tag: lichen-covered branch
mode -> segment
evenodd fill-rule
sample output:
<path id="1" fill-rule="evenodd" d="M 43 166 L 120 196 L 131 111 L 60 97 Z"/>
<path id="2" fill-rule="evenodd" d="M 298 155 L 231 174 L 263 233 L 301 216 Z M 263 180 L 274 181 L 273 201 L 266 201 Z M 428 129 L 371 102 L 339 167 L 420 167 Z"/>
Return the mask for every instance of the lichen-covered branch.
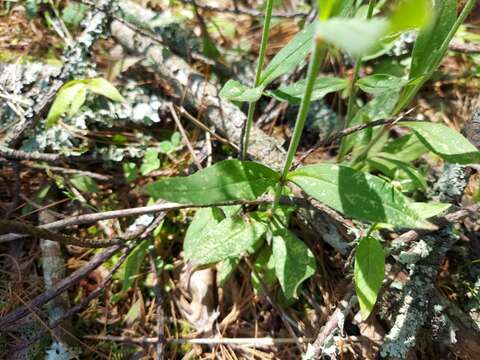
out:
<path id="1" fill-rule="evenodd" d="M 121 22 L 113 21 L 111 27 L 112 34 L 117 41 L 130 51 L 143 56 L 153 62 L 155 69 L 171 89 L 171 94 L 180 102 L 184 102 L 187 106 L 197 109 L 211 125 L 224 134 L 227 138 L 236 143 L 240 142 L 242 128 L 246 118 L 245 114 L 237 107 L 230 102 L 222 99 L 218 95 L 217 87 L 205 80 L 204 76 L 196 71 L 185 61 L 171 52 L 168 48 L 151 39 L 136 32 Z M 253 128 L 252 133 L 250 152 L 253 157 L 261 160 L 271 166 L 278 169 L 283 162 L 283 153 L 278 143 L 259 129 Z M 129 11 L 124 5 L 123 11 Z"/>
<path id="2" fill-rule="evenodd" d="M 86 60 L 90 55 L 90 49 L 98 38 L 105 35 L 109 21 L 109 19 L 105 11 L 101 11 L 93 8 L 87 15 L 83 23 L 87 26 L 72 46 L 68 46 L 63 56 L 64 63 L 59 75 L 53 79 L 47 90 L 39 98 L 35 100 L 35 104 L 28 109 L 18 123 L 11 127 L 9 131 L 3 139 L 3 144 L 10 148 L 15 148 L 19 146 L 24 135 L 25 131 L 33 127 L 38 119 L 43 115 L 59 90 L 64 83 L 72 79 L 84 76 L 89 65 Z M 109 9 L 116 2 L 112 0 L 100 0 L 98 6 L 101 9 Z"/>

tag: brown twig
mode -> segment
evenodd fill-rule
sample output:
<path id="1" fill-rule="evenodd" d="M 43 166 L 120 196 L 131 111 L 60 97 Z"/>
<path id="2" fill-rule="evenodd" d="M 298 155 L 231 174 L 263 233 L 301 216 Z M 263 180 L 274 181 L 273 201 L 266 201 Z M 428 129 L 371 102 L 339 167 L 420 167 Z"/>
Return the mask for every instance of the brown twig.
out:
<path id="1" fill-rule="evenodd" d="M 399 122 L 408 121 L 423 121 L 418 119 L 406 118 L 396 118 L 392 119 L 383 119 L 361 124 L 342 130 L 331 135 L 325 139 L 318 142 L 309 150 L 299 158 L 296 162 L 295 167 L 297 167 L 309 156 L 315 151 L 322 147 L 332 143 L 342 138 L 365 129 L 373 127 L 386 125 L 391 126 Z"/>
<path id="2" fill-rule="evenodd" d="M 73 216 L 43 225 L 42 225 L 37 228 L 51 230 L 64 228 L 68 226 L 87 224 L 105 220 L 123 217 L 128 217 L 156 213 L 172 211 L 191 208 L 216 207 L 235 205 L 253 205 L 270 204 L 273 200 L 271 197 L 267 196 L 251 201 L 247 201 L 241 200 L 221 202 L 217 203 L 204 205 L 190 204 L 164 203 L 141 207 L 126 209 L 109 211 L 97 213 Z M 0 243 L 14 240 L 23 236 L 16 234 L 8 234 L 0 236 Z M 291 203 L 288 199 L 284 199 L 287 203 Z"/>
<path id="3" fill-rule="evenodd" d="M 195 153 L 195 151 L 181 122 L 178 116 L 172 103 L 169 103 L 168 105 L 173 118 L 176 124 L 179 129 L 182 136 L 193 159 L 198 170 L 202 169 L 203 168 Z"/>

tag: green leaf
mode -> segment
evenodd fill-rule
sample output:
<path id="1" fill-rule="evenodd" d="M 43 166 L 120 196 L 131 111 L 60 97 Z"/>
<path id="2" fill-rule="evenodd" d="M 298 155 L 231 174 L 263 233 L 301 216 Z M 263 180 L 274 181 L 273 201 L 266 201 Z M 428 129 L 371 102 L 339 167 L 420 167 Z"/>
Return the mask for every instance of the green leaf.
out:
<path id="1" fill-rule="evenodd" d="M 451 204 L 440 203 L 432 202 L 427 203 L 421 202 L 414 202 L 410 204 L 410 207 L 414 209 L 423 219 L 428 219 L 438 215 L 444 212 L 449 208 L 450 208 Z"/>
<path id="2" fill-rule="evenodd" d="M 266 231 L 266 225 L 251 218 L 244 219 L 240 217 L 235 217 L 231 218 L 227 218 L 215 225 L 209 225 L 204 227 L 204 231 L 201 232 L 198 237 L 192 238 L 184 244 L 184 254 L 186 259 L 191 260 L 194 265 L 202 265 L 215 263 L 230 258 L 243 256 L 253 252 Z"/>
<path id="3" fill-rule="evenodd" d="M 125 100 L 122 96 L 118 91 L 110 82 L 103 78 L 95 78 L 93 79 L 89 79 L 83 80 L 84 82 L 92 92 L 106 97 L 114 101 L 125 102 Z"/>
<path id="4" fill-rule="evenodd" d="M 89 177 L 81 175 L 77 175 L 69 179 L 69 180 L 73 186 L 79 190 L 79 191 L 87 193 L 91 193 L 98 192 L 99 190 L 97 185 L 94 180 Z"/>
<path id="5" fill-rule="evenodd" d="M 325 41 L 347 52 L 354 57 L 358 57 L 367 53 L 375 47 L 388 30 L 389 22 L 383 19 L 378 19 L 364 20 L 356 18 L 332 18 L 332 19 L 318 23 L 317 35 Z"/>
<path id="6" fill-rule="evenodd" d="M 46 128 L 49 128 L 56 124 L 59 118 L 64 114 L 68 112 L 72 113 L 70 110 L 73 102 L 76 109 L 80 108 L 83 103 L 79 103 L 79 100 L 75 98 L 80 94 L 80 101 L 81 99 L 85 100 L 85 96 L 81 94 L 85 89 L 85 84 L 77 82 L 69 82 L 60 88 L 51 107 L 47 116 L 46 124 Z"/>
<path id="7" fill-rule="evenodd" d="M 251 88 L 246 86 L 235 80 L 229 80 L 223 87 L 220 92 L 219 95 L 224 98 L 232 101 L 251 102 L 257 101 L 262 95 L 263 91 L 263 87 L 261 86 L 255 88 Z"/>
<path id="8" fill-rule="evenodd" d="M 357 248 L 355 256 L 354 275 L 355 290 L 359 301 L 360 309 L 363 319 L 366 319 L 370 314 L 375 304 L 384 276 L 384 269 L 385 257 L 383 249 L 379 241 L 371 237 L 366 237 L 361 240 Z"/>
<path id="9" fill-rule="evenodd" d="M 169 178 L 155 182 L 146 186 L 146 190 L 152 197 L 180 203 L 190 203 L 198 205 L 206 205 L 218 202 L 234 200 L 254 200 L 264 193 L 267 189 L 277 183 L 279 176 L 276 172 L 261 164 L 249 161 L 229 160 L 225 160 L 187 177 L 177 177 Z"/>
<path id="10" fill-rule="evenodd" d="M 428 23 L 432 9 L 431 8 L 431 2 L 428 0 L 403 0 L 395 10 L 390 18 L 391 23 L 390 28 L 390 32 L 398 32 L 422 27 Z"/>
<path id="11" fill-rule="evenodd" d="M 396 226 L 414 228 L 435 229 L 433 225 L 424 220 L 409 207 L 410 201 L 390 184 L 375 176 L 355 170 L 349 167 L 330 164 L 316 164 L 295 170 L 288 175 L 288 179 L 304 190 L 307 194 L 350 217 L 373 222 L 386 223 Z"/>
<path id="12" fill-rule="evenodd" d="M 187 230 L 184 241 L 184 248 L 191 248 L 196 246 L 196 243 L 202 234 L 208 229 L 215 226 L 225 218 L 225 217 L 220 209 L 213 207 L 209 208 L 202 208 L 198 209 Z"/>
<path id="13" fill-rule="evenodd" d="M 393 140 L 384 147 L 383 153 L 387 153 L 391 156 L 396 156 L 397 159 L 400 159 L 406 162 L 410 162 L 416 160 L 428 150 L 418 138 L 415 134 L 409 132 L 408 134 Z"/>
<path id="14" fill-rule="evenodd" d="M 71 116 L 75 115 L 84 103 L 86 99 L 87 90 L 86 87 L 80 87 L 78 91 L 72 100 L 72 101 L 68 110 L 68 116 Z"/>
<path id="15" fill-rule="evenodd" d="M 374 74 L 362 78 L 357 81 L 357 84 L 360 89 L 367 93 L 372 94 L 377 96 L 386 93 L 399 90 L 406 84 L 406 80 L 392 75 L 386 74 Z"/>
<path id="16" fill-rule="evenodd" d="M 295 83 L 288 85 L 284 85 L 275 90 L 266 92 L 265 94 L 274 98 L 280 101 L 287 101 L 290 103 L 295 104 L 299 104 L 304 93 L 306 84 L 306 79 L 303 79 Z M 321 99 L 327 94 L 345 89 L 348 84 L 348 80 L 334 77 L 324 76 L 326 77 L 321 77 L 316 80 L 314 86 L 311 99 L 312 101 Z"/>
<path id="17" fill-rule="evenodd" d="M 148 148 L 144 156 L 142 164 L 140 168 L 140 171 L 142 175 L 146 175 L 151 172 L 160 168 L 160 161 L 158 157 L 158 153 L 157 149 L 153 148 Z"/>
<path id="18" fill-rule="evenodd" d="M 74 27 L 78 26 L 85 16 L 88 9 L 86 5 L 79 3 L 73 2 L 69 2 L 62 11 L 62 20 L 68 25 Z"/>
<path id="19" fill-rule="evenodd" d="M 427 190 L 427 183 L 425 177 L 413 166 L 409 163 L 398 159 L 394 156 L 387 153 L 379 153 L 379 157 L 388 162 L 392 163 L 393 167 L 403 170 L 417 186 L 421 189 L 425 191 Z"/>
<path id="20" fill-rule="evenodd" d="M 427 122 L 402 122 L 402 125 L 407 126 L 412 129 L 422 143 L 430 150 L 449 162 L 463 164 L 480 163 L 480 153 L 472 143 L 458 132 L 442 124 Z"/>
<path id="21" fill-rule="evenodd" d="M 315 24 L 313 23 L 308 25 L 301 31 L 283 48 L 279 51 L 262 72 L 259 84 L 265 87 L 270 83 L 280 76 L 294 70 L 309 53 L 311 51 L 312 47 L 313 36 L 315 32 Z"/>
<path id="22" fill-rule="evenodd" d="M 120 300 L 121 296 L 127 292 L 132 286 L 134 282 L 140 271 L 140 268 L 144 260 L 145 256 L 149 243 L 146 239 L 138 245 L 135 248 L 127 257 L 124 268 L 122 282 L 122 289 L 118 295 L 113 297 L 112 301 L 115 302 Z"/>
<path id="23" fill-rule="evenodd" d="M 315 257 L 308 247 L 291 232 L 285 228 L 281 228 L 273 232 L 272 252 L 275 264 L 275 272 L 286 298 L 289 299 L 297 297 L 297 290 L 301 283 L 314 274 L 316 269 Z"/>
<path id="24" fill-rule="evenodd" d="M 132 162 L 127 163 L 123 162 L 122 167 L 125 179 L 127 182 L 131 182 L 137 179 L 138 177 L 138 172 L 136 164 Z"/>
<path id="25" fill-rule="evenodd" d="M 409 79 L 413 79 L 427 74 L 435 70 L 440 60 L 445 55 L 441 51 L 442 46 L 449 34 L 455 23 L 457 15 L 456 6 L 457 0 L 443 0 L 434 2 L 434 19 L 428 26 L 421 30 L 416 40 L 412 54 L 412 61 Z"/>

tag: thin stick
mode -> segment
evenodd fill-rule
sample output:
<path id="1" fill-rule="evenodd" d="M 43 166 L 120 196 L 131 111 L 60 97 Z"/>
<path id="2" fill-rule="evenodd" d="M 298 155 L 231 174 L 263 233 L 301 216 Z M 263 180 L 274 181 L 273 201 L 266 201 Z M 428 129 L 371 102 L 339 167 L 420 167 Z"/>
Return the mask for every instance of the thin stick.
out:
<path id="1" fill-rule="evenodd" d="M 186 338 L 177 338 L 165 339 L 165 343 L 176 344 L 188 344 L 211 345 L 234 345 L 255 347 L 266 346 L 272 346 L 282 344 L 294 344 L 298 343 L 303 344 L 313 340 L 310 338 L 275 338 L 265 337 L 263 338 L 194 338 L 190 339 Z M 158 342 L 158 337 L 141 337 L 133 338 L 125 336 L 93 335 L 87 335 L 83 338 L 106 341 L 122 342 L 138 344 L 153 344 Z"/>
<path id="2" fill-rule="evenodd" d="M 199 170 L 203 168 L 201 164 L 196 155 L 192 145 L 187 135 L 185 130 L 180 121 L 174 108 L 172 103 L 169 103 L 168 105 L 170 109 L 173 118 L 176 124 L 179 129 L 182 136 L 186 144 L 188 149 L 191 154 L 196 166 Z"/>
<path id="3" fill-rule="evenodd" d="M 240 151 L 240 147 L 234 143 L 224 138 L 217 134 L 189 113 L 185 108 L 177 106 L 175 106 L 177 110 L 180 114 L 181 115 L 185 116 L 201 129 L 207 132 L 212 135 L 215 139 L 224 144 L 233 147 L 235 150 Z"/>
<path id="4" fill-rule="evenodd" d="M 147 214 L 172 211 L 191 208 L 214 207 L 236 205 L 255 205 L 268 204 L 272 202 L 271 197 L 266 196 L 252 201 L 236 200 L 203 205 L 191 204 L 164 203 L 141 207 L 126 209 L 109 211 L 97 213 L 73 216 L 71 217 L 46 224 L 38 226 L 38 228 L 51 230 L 64 228 L 68 226 L 87 224 L 105 220 L 123 217 L 137 216 Z M 14 240 L 23 237 L 22 235 L 14 234 L 10 234 L 0 236 L 0 243 Z"/>
<path id="5" fill-rule="evenodd" d="M 322 147 L 332 143 L 344 137 L 363 130 L 368 128 L 385 125 L 393 125 L 398 122 L 407 121 L 416 121 L 421 122 L 424 120 L 420 120 L 411 118 L 394 118 L 385 120 L 383 119 L 361 124 L 342 130 L 331 135 L 325 139 L 320 141 L 316 144 L 304 154 L 296 161 L 295 167 L 296 167 L 315 151 Z"/>

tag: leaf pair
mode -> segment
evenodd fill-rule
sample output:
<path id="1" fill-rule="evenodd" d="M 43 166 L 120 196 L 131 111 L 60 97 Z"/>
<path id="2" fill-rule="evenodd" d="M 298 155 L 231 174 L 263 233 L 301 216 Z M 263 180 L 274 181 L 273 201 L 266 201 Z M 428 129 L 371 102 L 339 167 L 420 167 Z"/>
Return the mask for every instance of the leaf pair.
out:
<path id="1" fill-rule="evenodd" d="M 70 116 L 76 114 L 85 101 L 88 90 L 89 91 L 98 95 L 101 95 L 115 101 L 123 102 L 125 100 L 114 86 L 104 78 L 95 78 L 94 79 L 74 80 L 67 83 L 60 88 L 52 105 L 49 111 L 46 122 L 46 128 L 49 128 L 55 125 L 61 116 L 66 113 Z"/>
<path id="2" fill-rule="evenodd" d="M 260 247 L 268 230 L 267 224 L 259 220 L 254 216 L 245 216 L 233 215 L 226 217 L 221 209 L 215 208 L 204 208 L 198 210 L 188 229 L 184 242 L 184 256 L 195 265 L 207 265 L 222 262 L 221 271 L 221 281 L 228 277 L 238 264 L 238 260 L 243 256 L 251 254 Z M 299 286 L 303 281 L 315 273 L 315 259 L 313 254 L 303 242 L 287 229 L 282 227 L 276 227 L 272 232 L 272 250 L 271 255 L 274 265 L 275 274 L 287 299 L 295 297 Z"/>

